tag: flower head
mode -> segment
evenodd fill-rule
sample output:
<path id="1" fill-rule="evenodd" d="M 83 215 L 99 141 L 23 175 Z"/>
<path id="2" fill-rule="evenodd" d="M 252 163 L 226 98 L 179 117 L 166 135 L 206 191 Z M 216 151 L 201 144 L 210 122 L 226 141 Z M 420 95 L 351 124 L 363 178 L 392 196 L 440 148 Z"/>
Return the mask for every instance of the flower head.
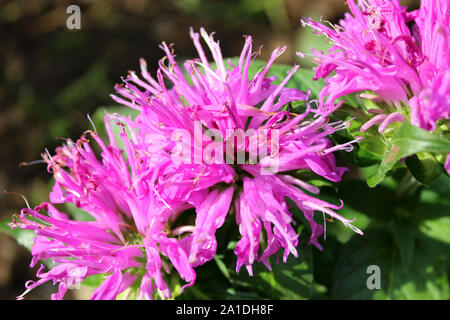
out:
<path id="1" fill-rule="evenodd" d="M 56 181 L 49 198 L 53 204 L 70 203 L 91 215 L 93 221 L 73 221 L 51 204 L 45 203 L 33 209 L 24 209 L 12 226 L 34 230 L 38 236 L 33 246 L 33 266 L 40 260 L 52 260 L 54 265 L 48 273 L 38 272 L 39 281 L 27 283 L 27 291 L 47 281 L 59 282 L 59 292 L 52 298 L 61 298 L 68 289 L 68 281 L 76 277 L 77 284 L 90 275 L 107 274 L 106 278 L 93 294 L 93 299 L 112 299 L 131 286 L 138 289 L 138 298 L 153 298 L 155 290 L 163 298 L 172 297 L 166 276 L 174 269 L 189 287 L 196 279 L 195 268 L 214 258 L 218 246 L 215 234 L 227 219 L 235 219 L 241 236 L 234 250 L 237 257 L 237 271 L 244 265 L 252 275 L 252 264 L 258 260 L 271 268 L 269 258 L 282 249 L 284 262 L 290 254 L 297 256 L 298 236 L 293 226 L 295 222 L 288 203 L 288 198 L 300 209 L 311 227 L 310 243 L 321 249 L 319 238 L 325 230 L 314 218 L 316 211 L 334 217 L 358 233 L 363 233 L 335 211 L 343 207 L 328 203 L 313 196 L 320 190 L 290 174 L 298 170 L 310 171 L 331 181 L 339 181 L 347 168 L 337 166 L 333 153 L 337 150 L 351 151 L 354 141 L 334 147 L 328 137 L 338 130 L 349 127 L 349 122 L 330 123 L 326 117 L 310 117 L 309 94 L 285 86 L 299 67 L 295 65 L 278 86 L 273 83 L 276 78 L 268 76 L 270 66 L 286 48 L 276 48 L 266 66 L 250 78 L 250 68 L 255 56 L 252 51 L 252 39 L 247 35 L 241 55 L 235 63 L 224 61 L 218 43 L 202 29 L 200 35 L 191 30 L 191 36 L 200 58 L 184 62 L 184 71 L 175 59 L 171 46 L 161 44 L 167 56 L 160 60 L 156 80 L 148 73 L 145 60 L 141 60 L 141 77 L 132 71 L 116 89 L 119 96 L 112 96 L 115 101 L 141 111 L 134 120 L 118 114 L 105 116 L 105 125 L 109 140 L 108 145 L 94 132 L 87 132 L 75 143 L 69 141 L 57 150 L 55 156 L 43 155 Z M 294 101 L 306 101 L 303 113 L 293 114 L 285 106 Z M 207 43 L 214 62 L 209 62 L 200 42 L 200 36 Z M 96 140 L 100 151 L 98 157 L 88 139 Z M 111 121 L 122 127 L 117 137 L 112 130 Z M 117 147 L 119 138 L 123 145 L 123 151 Z M 265 238 L 264 248 L 259 247 Z"/>
<path id="2" fill-rule="evenodd" d="M 162 194 L 167 195 L 172 199 L 182 199 L 196 208 L 195 228 L 192 233 L 181 240 L 194 267 L 212 259 L 216 252 L 217 244 L 214 233 L 222 226 L 232 207 L 242 237 L 235 248 L 238 271 L 244 264 L 252 272 L 251 265 L 258 260 L 269 266 L 268 258 L 283 248 L 285 261 L 289 254 L 297 255 L 298 236 L 292 226 L 294 220 L 288 208 L 287 198 L 291 199 L 300 208 L 311 225 L 312 234 L 310 242 L 321 248 L 318 239 L 323 233 L 323 227 L 314 221 L 314 212 L 318 211 L 333 216 L 360 233 L 349 221 L 332 211 L 341 207 L 327 203 L 307 194 L 303 190 L 318 194 L 318 189 L 285 173 L 297 170 L 310 170 L 331 181 L 339 181 L 346 169 L 337 166 L 332 152 L 340 149 L 351 150 L 351 143 L 333 147 L 327 136 L 344 127 L 349 123 L 330 123 L 324 116 L 306 121 L 311 109 L 307 102 L 308 95 L 296 89 L 285 87 L 289 80 L 299 67 L 295 65 L 278 86 L 273 84 L 274 78 L 268 76 L 269 69 L 275 60 L 286 48 L 276 48 L 266 66 L 251 77 L 249 72 L 254 57 L 251 37 L 247 36 L 239 60 L 224 62 L 218 42 L 202 29 L 200 34 L 191 31 L 191 37 L 198 52 L 199 58 L 184 62 L 184 73 L 176 61 L 171 47 L 163 43 L 162 48 L 167 56 L 160 61 L 156 79 L 152 78 L 147 71 L 145 62 L 141 59 L 141 79 L 133 71 L 116 90 L 123 97 L 113 96 L 114 100 L 141 112 L 132 126 L 139 132 L 139 150 L 148 154 L 161 173 L 156 183 Z M 289 102 L 306 100 L 306 108 L 303 114 L 292 114 L 284 108 Z M 213 63 L 209 63 L 200 41 L 202 37 L 213 56 Z M 264 232 L 267 240 L 265 250 L 260 249 L 260 240 Z M 168 79 L 171 84 L 168 89 L 164 78 Z M 162 148 L 161 141 L 166 143 Z M 178 156 L 174 162 L 174 154 Z"/>
<path id="3" fill-rule="evenodd" d="M 324 78 L 326 83 L 319 97 L 319 113 L 326 116 L 341 106 L 345 101 L 339 99 L 346 95 L 359 92 L 362 98 L 373 99 L 381 108 L 368 111 L 376 115 L 362 127 L 362 132 L 374 125 L 379 125 L 379 132 L 383 132 L 392 122 L 401 122 L 409 119 L 412 124 L 429 131 L 434 131 L 439 120 L 450 119 L 450 7 L 449 1 L 429 0 L 421 1 L 421 8 L 412 12 L 407 12 L 407 8 L 400 5 L 398 0 L 389 1 L 383 0 L 358 1 L 358 5 L 352 0 L 346 0 L 352 14 L 348 13 L 338 26 L 327 26 L 309 19 L 304 20 L 304 24 L 309 26 L 319 33 L 327 36 L 333 44 L 328 54 L 312 50 L 318 65 L 316 69 L 316 78 Z"/>
<path id="4" fill-rule="evenodd" d="M 196 276 L 186 254 L 176 236 L 187 230 L 168 230 L 167 223 L 171 215 L 181 207 L 175 202 L 170 205 L 160 197 L 154 187 L 157 170 L 146 165 L 146 160 L 131 149 L 132 141 L 123 129 L 119 136 L 125 146 L 125 155 L 117 146 L 116 140 L 109 127 L 109 115 L 105 122 L 112 142 L 107 146 L 95 132 L 87 132 L 75 143 L 68 141 L 66 145 L 58 148 L 54 156 L 44 155 L 49 171 L 53 173 L 55 181 L 49 200 L 54 204 L 71 203 L 88 214 L 92 218 L 87 221 L 72 220 L 50 203 L 44 203 L 33 209 L 25 208 L 10 227 L 33 230 L 37 234 L 32 249 L 33 260 L 30 266 L 35 266 L 39 260 L 50 260 L 53 264 L 49 272 L 42 273 L 40 269 L 37 275 L 40 279 L 36 282 L 28 281 L 26 292 L 50 280 L 59 284 L 59 291 L 51 297 L 60 300 L 69 288 L 82 282 L 86 277 L 100 274 L 108 276 L 94 293 L 91 299 L 115 299 L 117 295 L 133 285 L 138 289 L 138 298 L 151 298 L 155 289 L 164 298 L 172 296 L 162 274 L 169 273 L 173 269 L 177 270 L 182 279 L 192 285 Z M 97 142 L 101 151 L 100 160 L 94 151 L 88 139 L 89 135 Z"/>

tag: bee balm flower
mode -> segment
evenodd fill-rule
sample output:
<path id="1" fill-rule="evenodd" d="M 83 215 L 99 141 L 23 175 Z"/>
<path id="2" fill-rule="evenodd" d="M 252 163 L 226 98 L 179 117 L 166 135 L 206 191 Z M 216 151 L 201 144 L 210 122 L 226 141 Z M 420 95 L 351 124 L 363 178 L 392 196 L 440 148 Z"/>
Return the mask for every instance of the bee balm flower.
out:
<path id="1" fill-rule="evenodd" d="M 152 299 L 155 291 L 163 298 L 172 297 L 166 277 L 174 269 L 189 287 L 196 279 L 195 268 L 214 258 L 217 248 L 216 231 L 229 219 L 235 219 L 241 236 L 234 250 L 237 257 L 237 271 L 244 265 L 252 275 L 252 264 L 258 260 L 270 267 L 269 257 L 282 250 L 284 262 L 290 254 L 297 256 L 298 235 L 293 227 L 294 219 L 286 200 L 291 199 L 303 213 L 311 228 L 310 243 L 322 249 L 319 239 L 325 229 L 313 219 L 316 212 L 336 218 L 358 233 L 363 233 L 335 211 L 342 207 L 325 202 L 313 196 L 319 189 L 291 175 L 296 170 L 311 171 L 330 181 L 339 182 L 346 168 L 337 166 L 333 153 L 337 150 L 351 150 L 353 141 L 343 145 L 333 146 L 328 136 L 338 130 L 348 127 L 349 123 L 331 123 L 324 117 L 310 117 L 311 109 L 308 103 L 308 94 L 285 86 L 299 67 L 295 65 L 279 85 L 273 84 L 275 77 L 268 77 L 269 68 L 285 48 L 276 48 L 266 66 L 249 80 L 249 72 L 253 57 L 251 37 L 246 37 L 244 48 L 236 64 L 224 62 L 218 43 L 202 29 L 201 35 L 211 51 L 214 64 L 209 62 L 200 42 L 200 34 L 190 31 L 200 58 L 184 63 L 189 78 L 177 63 L 170 47 L 163 43 L 162 48 L 167 55 L 160 62 L 156 80 L 148 73 L 145 61 L 141 60 L 141 79 L 133 71 L 116 90 L 121 97 L 113 95 L 113 100 L 140 111 L 135 120 L 115 113 L 104 118 L 110 142 L 107 146 L 95 132 L 87 132 L 75 143 L 69 141 L 52 156 L 43 156 L 56 181 L 49 198 L 53 204 L 70 203 L 91 215 L 93 221 L 74 221 L 47 202 L 33 209 L 24 209 L 11 226 L 34 230 L 37 236 L 33 246 L 33 266 L 40 260 L 51 260 L 54 264 L 49 272 L 38 271 L 38 282 L 28 282 L 26 292 L 47 281 L 59 282 L 59 291 L 52 298 L 62 298 L 70 286 L 82 282 L 86 277 L 101 274 L 107 277 L 93 294 L 92 299 L 114 299 L 127 288 L 138 289 L 138 298 Z M 305 101 L 305 111 L 294 115 L 283 107 L 294 101 Z M 118 122 L 123 128 L 116 138 L 110 125 L 110 119 Z M 89 136 L 97 142 L 101 152 L 98 158 L 88 140 Z M 195 214 L 194 219 L 183 219 L 190 212 Z M 125 150 L 120 150 L 116 139 L 121 140 Z M 264 250 L 259 245 L 265 236 Z"/>
<path id="2" fill-rule="evenodd" d="M 311 110 L 308 103 L 305 113 L 294 115 L 282 108 L 292 101 L 307 101 L 308 95 L 296 89 L 284 87 L 299 67 L 295 65 L 278 86 L 273 84 L 274 78 L 268 76 L 269 69 L 275 60 L 286 48 L 277 48 L 272 54 L 266 66 L 249 79 L 249 72 L 253 58 L 251 37 L 247 36 L 239 59 L 234 63 L 224 61 L 218 43 L 202 29 L 200 34 L 191 31 L 191 37 L 198 52 L 198 58 L 184 62 L 184 72 L 176 60 L 171 47 L 163 43 L 161 47 L 167 55 L 160 61 L 156 79 L 148 73 L 145 61 L 141 60 L 141 77 L 132 71 L 122 85 L 115 86 L 119 96 L 112 96 L 115 101 L 141 111 L 132 126 L 137 131 L 141 152 L 149 155 L 150 161 L 161 170 L 155 185 L 168 197 L 169 202 L 181 199 L 196 208 L 195 227 L 192 233 L 181 240 L 194 268 L 214 258 L 217 247 L 215 232 L 233 212 L 241 237 L 236 246 L 237 270 L 245 265 L 251 274 L 254 261 L 261 261 L 270 268 L 268 258 L 283 248 L 285 261 L 290 254 L 297 255 L 298 236 L 293 227 L 294 218 L 288 208 L 287 198 L 291 199 L 302 211 L 311 226 L 312 233 L 310 242 L 321 248 L 318 239 L 323 233 L 323 227 L 314 221 L 314 212 L 321 212 L 336 218 L 357 232 L 362 232 L 351 225 L 351 221 L 332 211 L 341 208 L 306 194 L 305 190 L 314 193 L 320 192 L 317 188 L 289 175 L 288 171 L 309 170 L 331 181 L 339 181 L 346 169 L 336 166 L 333 152 L 340 149 L 352 149 L 351 143 L 340 146 L 333 146 L 327 137 L 337 130 L 346 127 L 348 123 L 330 123 L 323 117 L 307 120 Z M 209 63 L 200 41 L 202 37 L 213 56 L 213 63 Z M 260 249 L 260 239 L 265 231 L 267 238 L 265 250 Z M 174 160 L 173 153 L 180 155 Z"/>
<path id="3" fill-rule="evenodd" d="M 326 85 L 320 93 L 320 101 L 319 112 L 326 117 L 344 103 L 340 98 L 349 94 L 361 92 L 361 97 L 374 99 L 380 108 L 368 110 L 375 116 L 360 128 L 362 132 L 374 125 L 379 125 L 378 132 L 382 132 L 393 122 L 401 122 L 409 119 L 412 124 L 429 131 L 435 131 L 438 121 L 450 118 L 450 2 L 443 0 L 422 0 L 420 9 L 407 13 L 407 8 L 400 6 L 399 1 L 375 0 L 359 1 L 357 6 L 353 0 L 347 0 L 351 13 L 347 13 L 340 25 L 329 27 L 309 19 L 304 20 L 304 24 L 313 28 L 317 33 L 326 35 L 334 45 L 327 54 L 312 50 L 318 65 L 316 69 L 316 78 L 325 78 Z M 366 91 L 376 93 L 367 95 Z"/>
<path id="4" fill-rule="evenodd" d="M 153 185 L 159 170 L 146 165 L 146 158 L 133 149 L 132 140 L 122 131 L 120 138 L 125 146 L 125 153 L 117 147 L 116 139 L 112 134 L 107 115 L 106 124 L 112 144 L 106 145 L 95 132 L 86 133 L 75 143 L 68 141 L 66 145 L 58 148 L 55 156 L 45 155 L 44 158 L 56 181 L 50 196 L 51 203 L 72 203 L 92 217 L 92 221 L 79 221 L 73 220 L 49 203 L 44 203 L 33 209 L 23 209 L 10 227 L 32 230 L 37 234 L 32 249 L 33 258 L 31 266 L 35 266 L 40 260 L 50 260 L 53 264 L 49 272 L 42 273 L 43 265 L 36 275 L 41 279 L 35 282 L 31 281 L 26 284 L 27 289 L 20 299 L 29 291 L 47 281 L 52 281 L 59 284 L 59 291 L 52 295 L 52 299 L 61 299 L 69 288 L 82 282 L 88 276 L 103 274 L 106 278 L 93 294 L 92 299 L 114 299 L 122 292 L 131 286 L 138 289 L 138 298 L 151 299 L 155 289 L 163 299 L 172 296 L 163 276 L 175 269 L 184 280 L 191 286 L 194 282 L 196 275 L 177 236 L 189 230 L 189 226 L 183 226 L 175 230 L 168 229 L 167 223 L 170 217 L 182 208 L 175 202 L 169 204 L 162 199 Z M 98 144 L 101 150 L 100 160 L 95 154 L 88 140 L 89 134 Z"/>

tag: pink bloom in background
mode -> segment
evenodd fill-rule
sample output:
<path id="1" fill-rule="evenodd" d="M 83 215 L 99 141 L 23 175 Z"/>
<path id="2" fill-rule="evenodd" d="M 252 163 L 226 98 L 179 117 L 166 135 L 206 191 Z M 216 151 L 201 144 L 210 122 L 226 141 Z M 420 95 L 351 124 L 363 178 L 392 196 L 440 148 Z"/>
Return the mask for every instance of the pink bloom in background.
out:
<path id="1" fill-rule="evenodd" d="M 352 14 L 348 13 L 338 26 L 326 26 L 307 18 L 303 23 L 310 26 L 320 34 L 324 34 L 334 43 L 328 54 L 312 50 L 318 65 L 316 69 L 316 78 L 325 78 L 326 85 L 320 94 L 319 112 L 326 116 L 341 106 L 344 101 L 338 99 L 348 94 L 370 91 L 377 95 L 361 94 L 363 98 L 371 97 L 377 102 L 384 101 L 386 105 L 369 111 L 377 115 L 362 127 L 360 131 L 366 131 L 371 125 L 379 124 L 379 131 L 383 132 L 390 123 L 397 121 L 401 122 L 408 118 L 415 125 L 429 131 L 435 131 L 437 120 L 450 119 L 450 2 L 446 0 L 422 0 L 420 9 L 407 13 L 407 8 L 400 5 L 398 0 L 380 0 L 358 1 L 358 5 L 352 0 L 346 0 Z"/>
<path id="2" fill-rule="evenodd" d="M 93 221 L 76 221 L 70 219 L 51 204 L 44 203 L 33 209 L 23 209 L 17 220 L 12 223 L 10 227 L 34 230 L 37 235 L 32 248 L 32 268 L 41 260 L 51 260 L 55 266 L 47 273 L 38 272 L 39 281 L 26 283 L 27 292 L 48 280 L 59 284 L 59 291 L 51 297 L 60 300 L 69 287 L 80 283 L 88 276 L 99 274 L 110 274 L 93 294 L 92 299 L 115 299 L 117 295 L 128 288 L 139 279 L 141 283 L 137 285 L 139 298 L 151 298 L 156 288 L 162 298 L 171 297 L 171 293 L 163 279 L 162 274 L 174 268 L 189 285 L 193 284 L 196 276 L 192 267 L 188 262 L 188 257 L 177 238 L 168 236 L 182 234 L 185 230 L 166 230 L 166 224 L 170 216 L 180 208 L 177 203 L 168 204 L 159 197 L 154 187 L 157 171 L 147 166 L 145 157 L 141 157 L 131 149 L 132 141 L 123 130 L 119 137 L 125 146 L 125 153 L 118 148 L 107 119 L 105 122 L 111 143 L 107 145 L 93 132 L 86 133 L 76 144 L 70 141 L 65 145 L 57 149 L 55 156 L 45 155 L 45 160 L 56 181 L 50 196 L 51 203 L 72 203 L 92 217 Z M 99 160 L 88 141 L 89 135 L 97 142 L 102 153 Z"/>
<path id="3" fill-rule="evenodd" d="M 11 226 L 33 230 L 37 235 L 32 250 L 32 267 L 40 260 L 51 260 L 53 265 L 48 273 L 38 272 L 39 281 L 26 283 L 26 292 L 47 281 L 59 283 L 59 291 L 52 298 L 62 298 L 69 287 L 80 283 L 88 276 L 100 274 L 107 277 L 93 294 L 92 299 L 113 299 L 129 288 L 137 291 L 137 298 L 152 299 L 155 291 L 164 299 L 172 296 L 167 281 L 167 274 L 176 271 L 189 287 L 196 279 L 194 268 L 214 258 L 217 248 L 216 232 L 228 218 L 236 220 L 241 236 L 234 250 L 237 257 L 237 271 L 244 265 L 252 275 L 252 263 L 259 261 L 271 268 L 269 258 L 282 249 L 284 262 L 290 254 L 297 256 L 298 235 L 293 226 L 295 222 L 287 201 L 288 197 L 299 208 L 311 227 L 310 243 L 322 250 L 319 239 L 325 229 L 313 219 L 318 212 L 325 222 L 325 214 L 339 220 L 357 233 L 363 233 L 335 211 L 342 207 L 325 202 L 311 195 L 319 193 L 319 189 L 288 174 L 297 170 L 311 171 L 333 182 L 339 182 L 346 168 L 337 166 L 333 152 L 339 150 L 351 151 L 353 141 L 344 145 L 334 146 L 328 137 L 338 130 L 349 127 L 349 123 L 331 123 L 324 117 L 311 117 L 308 94 L 285 86 L 299 66 L 294 66 L 278 86 L 274 84 L 275 77 L 268 77 L 269 68 L 285 48 L 276 48 L 266 66 L 249 79 L 249 70 L 255 55 L 252 50 L 252 39 L 247 35 L 241 55 L 234 63 L 224 60 L 218 43 L 202 29 L 200 34 L 191 31 L 191 36 L 200 58 L 184 62 L 184 71 L 177 62 L 170 46 L 162 44 L 166 57 L 161 59 L 155 80 L 148 72 L 145 61 L 141 59 L 141 79 L 133 71 L 116 90 L 120 96 L 112 96 L 115 101 L 141 111 L 135 120 L 118 114 L 107 115 L 104 120 L 110 144 L 105 143 L 95 132 L 87 132 L 75 143 L 70 141 L 56 150 L 56 155 L 43 156 L 55 181 L 49 200 L 54 204 L 71 203 L 91 216 L 93 221 L 75 221 L 47 202 L 33 209 L 24 209 Z M 301 114 L 293 114 L 282 108 L 292 101 L 305 101 L 305 111 Z M 209 62 L 200 42 L 201 38 L 205 41 L 213 58 L 213 63 Z M 120 133 L 115 135 L 112 124 L 120 126 Z M 88 139 L 94 139 L 98 146 L 92 147 Z M 124 151 L 118 148 L 118 140 L 123 146 Z M 259 246 L 265 237 L 264 249 Z"/>

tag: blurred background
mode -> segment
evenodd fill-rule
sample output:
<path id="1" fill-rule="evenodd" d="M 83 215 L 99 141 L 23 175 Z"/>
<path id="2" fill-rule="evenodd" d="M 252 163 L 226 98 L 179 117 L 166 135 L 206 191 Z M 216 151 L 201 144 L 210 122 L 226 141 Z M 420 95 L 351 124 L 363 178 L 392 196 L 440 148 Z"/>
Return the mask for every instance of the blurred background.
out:
<path id="1" fill-rule="evenodd" d="M 150 70 L 154 72 L 158 61 L 163 55 L 158 46 L 162 41 L 175 44 L 176 55 L 180 58 L 191 58 L 195 53 L 189 35 L 190 25 L 197 30 L 202 26 L 209 32 L 215 31 L 225 57 L 238 55 L 243 45 L 242 35 L 251 34 L 256 47 L 264 44 L 261 59 L 265 60 L 277 45 L 288 45 L 288 51 L 280 57 L 279 62 L 293 64 L 296 60 L 295 51 L 300 50 L 307 53 L 312 46 L 324 50 L 328 46 L 324 41 L 313 37 L 308 29 L 301 28 L 300 20 L 304 15 L 337 23 L 347 8 L 344 0 L 143 0 L 101 0 L 93 1 L 35 0 L 0 0 L 0 193 L 0 221 L 6 220 L 25 206 L 24 200 L 14 194 L 3 194 L 6 190 L 24 195 L 33 207 L 48 199 L 50 176 L 42 164 L 20 167 L 20 163 L 40 159 L 40 155 L 46 148 L 51 152 L 62 142 L 54 137 L 69 137 L 75 140 L 90 124 L 86 116 L 103 107 L 114 104 L 108 95 L 113 92 L 113 87 L 128 70 L 139 70 L 138 60 L 141 56 L 147 60 Z M 35 278 L 36 270 L 28 267 L 32 257 L 27 250 L 5 233 L 0 233 L 0 299 L 14 299 L 24 291 L 24 282 Z M 76 3 L 81 9 L 81 30 L 70 30 L 66 27 L 67 7 Z M 49 285 L 39 287 L 28 294 L 26 299 L 48 299 L 52 289 Z M 65 298 L 78 299 L 89 297 L 79 289 Z M 419 4 L 419 0 L 400 1 L 415 9 Z M 304 67 L 308 67 L 308 61 L 297 61 Z"/>

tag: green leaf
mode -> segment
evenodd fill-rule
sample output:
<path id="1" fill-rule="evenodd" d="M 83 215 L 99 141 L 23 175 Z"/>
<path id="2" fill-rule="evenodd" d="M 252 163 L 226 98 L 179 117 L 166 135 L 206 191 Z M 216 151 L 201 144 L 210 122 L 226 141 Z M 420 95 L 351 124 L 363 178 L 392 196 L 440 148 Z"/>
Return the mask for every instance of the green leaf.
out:
<path id="1" fill-rule="evenodd" d="M 450 216 L 445 216 L 433 219 L 422 221 L 419 226 L 419 230 L 424 234 L 431 238 L 445 243 L 450 245 Z M 450 210 L 449 213 L 450 215 Z"/>
<path id="2" fill-rule="evenodd" d="M 438 163 L 435 157 L 430 153 L 422 153 L 417 155 L 413 155 L 406 158 L 405 162 L 409 170 L 416 180 L 427 186 L 429 186 L 433 182 L 440 177 L 443 172 L 442 165 Z"/>
<path id="3" fill-rule="evenodd" d="M 276 258 L 272 256 L 271 261 L 272 271 L 268 270 L 262 263 L 256 262 L 253 265 L 253 276 L 250 276 L 244 266 L 239 273 L 234 271 L 236 260 L 233 250 L 226 249 L 230 254 L 225 255 L 219 254 L 215 259 L 196 269 L 198 277 L 194 286 L 185 289 L 184 292 L 178 299 L 288 299 L 307 299 L 319 295 L 325 290 L 324 287 L 314 283 L 312 263 L 312 247 L 307 245 L 307 240 L 309 236 L 306 232 L 301 234 L 298 249 L 298 257 L 290 256 L 285 264 L 282 261 L 282 254 L 278 255 L 279 263 L 276 263 Z"/>
<path id="4" fill-rule="evenodd" d="M 359 167 L 364 167 L 376 164 L 380 162 L 384 154 L 385 146 L 376 130 L 370 129 L 365 132 L 361 132 L 360 128 L 369 118 L 363 111 L 359 109 L 360 102 L 358 96 L 350 95 L 346 97 L 347 102 L 344 104 L 330 116 L 331 121 L 351 121 L 351 124 L 349 128 L 337 131 L 331 137 L 336 144 L 344 144 L 357 139 L 358 136 L 364 138 L 358 142 L 353 144 L 354 149 L 350 152 L 340 151 L 340 155 L 346 160 Z"/>
<path id="5" fill-rule="evenodd" d="M 237 299 L 244 298 L 259 299 L 260 297 L 255 294 L 253 294 L 249 297 L 247 293 L 232 288 L 230 282 L 226 279 L 215 261 L 210 261 L 196 268 L 197 278 L 194 286 L 187 287 L 181 295 L 176 298 L 182 300 L 207 299 Z M 225 267 L 231 272 L 231 264 Z"/>
<path id="6" fill-rule="evenodd" d="M 415 248 L 409 269 L 405 271 L 398 253 L 398 249 L 391 234 L 383 230 L 372 229 L 367 231 L 363 239 L 353 239 L 340 250 L 333 277 L 334 281 L 331 291 L 331 298 L 336 299 L 450 299 L 450 293 L 446 268 L 447 258 L 445 254 L 449 247 L 443 248 L 431 239 L 421 236 L 415 238 Z M 366 273 L 369 265 L 377 265 L 380 269 L 381 288 L 372 290 L 367 287 L 367 279 L 371 274 Z"/>
<path id="7" fill-rule="evenodd" d="M 253 266 L 253 276 L 249 276 L 244 267 L 239 274 L 234 273 L 232 283 L 235 288 L 244 291 L 255 293 L 262 298 L 267 299 L 280 299 L 301 300 L 311 298 L 321 288 L 315 287 L 314 280 L 312 262 L 312 247 L 307 244 L 307 237 L 306 232 L 302 232 L 300 238 L 300 243 L 298 247 L 298 257 L 290 256 L 285 264 L 281 261 L 274 263 L 275 258 L 271 259 L 271 263 L 272 271 L 268 270 L 262 263 L 255 263 Z"/>
<path id="8" fill-rule="evenodd" d="M 94 274 L 96 275 L 91 275 L 86 277 L 80 284 L 88 287 L 97 287 L 106 279 L 107 275 L 105 274 Z"/>
<path id="9" fill-rule="evenodd" d="M 388 173 L 400 159 L 407 157 L 420 152 L 426 152 L 445 153 L 450 152 L 450 141 L 441 137 L 435 135 L 422 129 L 412 125 L 408 122 L 405 122 L 396 132 L 386 147 L 384 156 L 376 174 L 368 179 L 368 185 L 372 187 L 378 185 L 385 177 Z"/>
<path id="10" fill-rule="evenodd" d="M 431 185 L 430 184 L 430 189 L 437 193 L 439 195 L 450 200 L 450 176 L 446 175 L 443 175 L 438 179 Z"/>
<path id="11" fill-rule="evenodd" d="M 354 133 L 352 128 L 338 131 L 331 136 L 335 144 L 344 144 L 356 140 L 356 137 L 362 137 L 363 139 L 357 143 L 353 143 L 353 150 L 350 152 L 344 151 L 340 151 L 340 155 L 345 159 L 355 165 L 361 167 L 371 166 L 379 162 L 382 158 L 384 149 L 384 145 L 381 141 L 378 135 L 376 135 L 369 131 L 362 134 L 359 131 L 359 125 L 358 128 L 358 132 Z M 358 121 L 353 121 L 354 125 Z"/>
<path id="12" fill-rule="evenodd" d="M 415 247 L 415 240 L 416 232 L 415 228 L 409 225 L 405 225 L 396 225 L 393 231 L 394 239 L 397 248 L 398 248 L 401 265 L 402 269 L 406 272 L 408 271 L 411 264 L 414 253 Z"/>
<path id="13" fill-rule="evenodd" d="M 328 238 L 331 236 L 341 243 L 344 244 L 354 237 L 361 238 L 361 236 L 352 231 L 339 221 L 334 220 L 334 223 L 326 222 L 326 228 L 327 232 L 326 237 Z M 351 224 L 363 231 L 369 226 L 370 222 L 370 218 L 365 214 L 349 206 L 344 204 L 344 207 L 338 211 L 338 214 L 349 219 L 354 219 L 356 220 Z M 328 243 L 324 241 L 324 247 L 328 247 Z"/>
<path id="14" fill-rule="evenodd" d="M 367 216 L 367 217 L 379 219 L 385 221 L 393 216 L 393 208 L 395 208 L 397 204 L 396 196 L 392 189 L 382 185 L 378 186 L 375 188 L 369 188 L 364 181 L 355 179 L 349 179 L 341 182 L 339 188 L 338 197 L 344 201 L 344 208 L 348 208 L 345 210 L 350 210 L 350 208 Z M 349 214 L 344 216 L 350 218 L 353 217 Z"/>
<path id="15" fill-rule="evenodd" d="M 217 266 L 221 272 L 227 280 L 230 280 L 230 273 L 228 269 L 223 261 L 223 257 L 221 255 L 217 254 L 214 257 L 214 261 L 216 262 Z"/>
<path id="16" fill-rule="evenodd" d="M 287 263 L 280 262 L 273 266 L 273 270 L 271 271 L 261 264 L 255 264 L 253 268 L 254 270 L 254 276 L 250 277 L 244 268 L 234 281 L 235 285 L 240 286 L 247 287 L 249 292 L 255 292 L 263 298 L 272 299 L 291 299 L 295 300 L 311 298 L 313 291 L 313 279 L 312 270 L 310 266 L 311 262 L 311 248 L 307 247 L 301 256 L 297 258 L 289 256 Z"/>

